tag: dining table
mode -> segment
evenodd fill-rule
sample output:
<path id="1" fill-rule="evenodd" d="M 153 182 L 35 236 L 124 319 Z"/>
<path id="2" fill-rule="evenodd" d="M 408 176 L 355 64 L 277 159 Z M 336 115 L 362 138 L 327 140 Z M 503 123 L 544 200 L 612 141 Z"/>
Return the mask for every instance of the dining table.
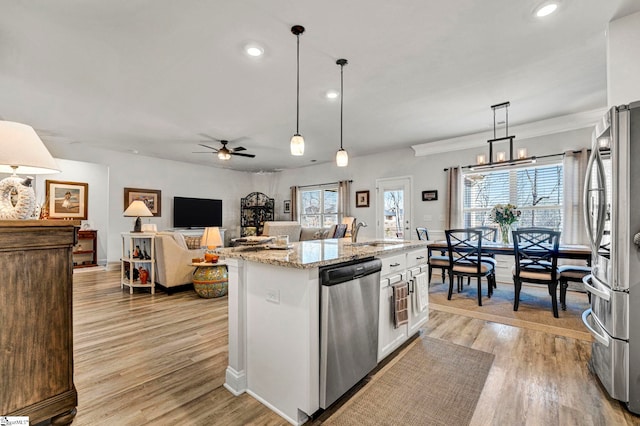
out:
<path id="1" fill-rule="evenodd" d="M 577 245 L 561 244 L 559 247 L 558 258 L 582 260 L 586 262 L 587 266 L 591 266 L 591 248 L 586 245 Z M 510 256 L 514 256 L 514 248 L 513 244 L 506 244 L 499 242 L 483 242 L 481 248 L 483 253 L 498 255 Z M 447 241 L 443 240 L 441 241 L 435 241 L 428 244 L 429 256 L 431 256 L 432 251 L 439 251 L 445 256 L 448 249 Z"/>

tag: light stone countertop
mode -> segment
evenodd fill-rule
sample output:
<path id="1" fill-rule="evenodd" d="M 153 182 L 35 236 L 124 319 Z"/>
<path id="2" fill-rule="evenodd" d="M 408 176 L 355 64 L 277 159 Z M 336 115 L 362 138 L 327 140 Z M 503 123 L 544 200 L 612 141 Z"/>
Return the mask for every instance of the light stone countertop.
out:
<path id="1" fill-rule="evenodd" d="M 407 251 L 413 249 L 427 248 L 427 241 L 389 240 L 382 240 L 360 241 L 354 244 L 348 237 L 341 239 L 333 239 L 315 240 L 291 243 L 289 249 L 279 249 L 271 248 L 267 245 L 247 246 L 224 248 L 216 250 L 222 258 L 232 258 L 292 268 L 307 269 L 375 256 L 387 255 Z"/>

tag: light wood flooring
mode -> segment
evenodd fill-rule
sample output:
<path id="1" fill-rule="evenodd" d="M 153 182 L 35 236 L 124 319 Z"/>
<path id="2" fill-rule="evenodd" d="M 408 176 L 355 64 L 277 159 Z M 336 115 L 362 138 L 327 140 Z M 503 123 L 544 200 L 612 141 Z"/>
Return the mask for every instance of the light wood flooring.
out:
<path id="1" fill-rule="evenodd" d="M 236 398 L 222 386 L 227 362 L 227 299 L 201 299 L 192 291 L 179 292 L 169 296 L 160 291 L 153 295 L 138 289 L 133 296 L 119 287 L 119 271 L 97 272 L 74 273 L 74 332 L 75 382 L 79 397 L 78 414 L 73 425 L 282 425 L 287 423 L 247 394 Z M 590 343 L 582 340 L 496 323 L 448 312 L 432 311 L 423 334 L 483 351 L 495 353 L 496 357 L 472 420 L 472 425 L 613 425 L 640 424 L 640 418 L 631 415 L 617 402 L 608 398 L 586 366 L 590 353 Z"/>

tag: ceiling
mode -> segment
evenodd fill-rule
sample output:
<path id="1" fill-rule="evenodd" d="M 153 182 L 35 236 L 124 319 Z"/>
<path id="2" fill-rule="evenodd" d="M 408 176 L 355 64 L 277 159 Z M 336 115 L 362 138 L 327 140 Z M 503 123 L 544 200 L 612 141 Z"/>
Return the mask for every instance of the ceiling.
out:
<path id="1" fill-rule="evenodd" d="M 340 89 L 339 57 L 349 60 L 344 69 L 344 147 L 353 157 L 486 131 L 493 127 L 491 105 L 510 100 L 509 125 L 519 125 L 606 106 L 606 28 L 609 21 L 640 10 L 637 0 L 562 0 L 559 11 L 545 19 L 534 18 L 532 12 L 542 1 L 534 0 L 379 1 L 351 0 L 245 0 L 241 1 L 163 0 L 42 0 L 23 2 L 0 0 L 0 118 L 32 125 L 47 144 L 79 144 L 205 165 L 256 172 L 293 168 L 333 161 L 340 142 L 340 101 L 325 98 L 328 89 Z M 300 37 L 300 131 L 307 143 L 304 157 L 292 157 L 288 143 L 296 128 L 296 38 L 289 29 L 297 23 L 307 29 Z M 209 143 L 207 136 L 231 140 L 230 147 L 242 145 L 257 158 L 235 157 L 224 163 L 214 155 L 192 153 L 203 150 L 198 143 Z M 266 53 L 258 59 L 247 56 L 242 49 L 250 42 L 260 43 Z"/>

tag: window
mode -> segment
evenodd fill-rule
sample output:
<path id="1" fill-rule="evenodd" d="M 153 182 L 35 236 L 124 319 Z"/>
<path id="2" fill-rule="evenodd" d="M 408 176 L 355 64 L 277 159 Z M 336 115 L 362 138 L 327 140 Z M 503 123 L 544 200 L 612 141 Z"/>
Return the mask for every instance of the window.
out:
<path id="1" fill-rule="evenodd" d="M 463 216 L 465 227 L 486 226 L 493 225 L 488 215 L 494 205 L 512 203 L 521 211 L 521 217 L 517 223 L 517 227 L 526 227 L 535 226 L 552 228 L 559 231 L 562 227 L 563 197 L 563 169 L 561 163 L 550 164 L 506 170 L 480 172 L 468 170 L 464 174 Z"/>
<path id="2" fill-rule="evenodd" d="M 318 187 L 309 187 L 300 189 L 300 222 L 303 227 L 329 227 L 338 223 L 338 213 L 339 209 L 338 202 L 338 186 L 320 186 Z"/>

